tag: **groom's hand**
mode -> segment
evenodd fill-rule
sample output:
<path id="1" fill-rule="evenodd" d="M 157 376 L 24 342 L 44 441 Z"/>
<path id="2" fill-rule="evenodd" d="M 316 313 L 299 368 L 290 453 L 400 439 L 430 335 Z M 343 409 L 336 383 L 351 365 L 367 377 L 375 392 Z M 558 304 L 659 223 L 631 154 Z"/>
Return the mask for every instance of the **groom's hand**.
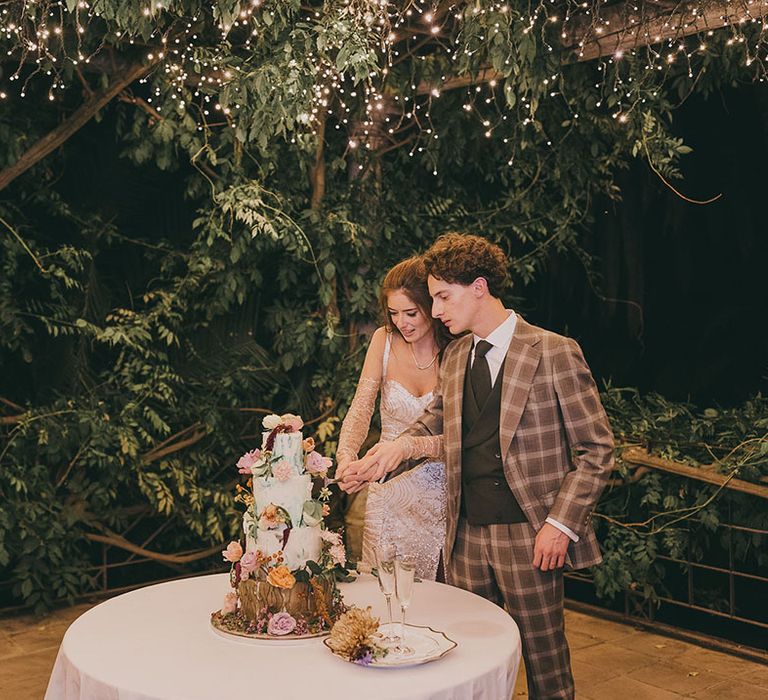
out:
<path id="1" fill-rule="evenodd" d="M 533 566 L 544 571 L 552 570 L 564 567 L 568 547 L 571 541 L 566 534 L 549 523 L 545 523 L 540 530 L 535 538 Z"/>

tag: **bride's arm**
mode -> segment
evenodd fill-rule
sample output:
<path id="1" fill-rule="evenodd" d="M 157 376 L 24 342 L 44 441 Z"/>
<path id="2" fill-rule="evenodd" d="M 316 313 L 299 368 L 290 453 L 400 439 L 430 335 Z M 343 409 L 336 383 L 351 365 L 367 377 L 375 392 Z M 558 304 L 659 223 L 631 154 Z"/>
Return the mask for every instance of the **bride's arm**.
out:
<path id="1" fill-rule="evenodd" d="M 434 398 L 414 424 L 402 433 L 396 440 L 402 446 L 404 459 L 417 459 L 426 458 L 441 459 L 443 455 L 443 404 L 442 389 L 444 369 L 444 364 L 441 364 L 438 374 L 438 382 L 434 390 Z"/>
<path id="2" fill-rule="evenodd" d="M 368 434 L 382 377 L 382 362 L 386 336 L 385 328 L 379 328 L 374 333 L 371 340 L 355 394 L 341 427 L 337 451 L 337 478 L 341 475 L 349 462 L 357 459 L 359 450 Z"/>
<path id="3" fill-rule="evenodd" d="M 342 485 L 343 490 L 353 493 L 368 481 L 377 481 L 386 475 L 394 476 L 418 465 L 426 458 L 441 459 L 443 454 L 443 403 L 441 391 L 443 372 L 443 365 L 441 364 L 434 399 L 419 419 L 399 437 L 393 441 L 379 443 L 369 450 L 365 457 L 350 463 L 348 475 L 349 483 Z"/>

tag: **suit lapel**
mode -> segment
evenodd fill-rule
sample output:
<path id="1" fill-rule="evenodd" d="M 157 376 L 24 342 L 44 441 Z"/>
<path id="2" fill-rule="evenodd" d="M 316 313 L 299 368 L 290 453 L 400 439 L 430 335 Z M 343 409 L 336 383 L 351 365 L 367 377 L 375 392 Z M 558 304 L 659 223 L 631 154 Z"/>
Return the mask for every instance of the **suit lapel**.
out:
<path id="1" fill-rule="evenodd" d="M 464 384 L 467 362 L 472 343 L 472 336 L 468 335 L 459 342 L 458 347 L 451 360 L 452 364 L 446 378 L 448 385 L 443 396 L 450 396 L 451 400 L 447 402 L 444 408 L 448 418 L 447 422 L 456 432 L 450 442 L 453 449 L 460 453 L 461 449 L 462 427 L 462 410 L 464 395 Z"/>
<path id="2" fill-rule="evenodd" d="M 465 372 L 468 358 L 472 343 L 472 338 L 471 334 L 458 341 L 456 350 L 451 357 L 451 364 L 447 369 L 445 378 L 446 386 L 443 392 L 445 417 L 444 424 L 446 460 L 449 493 L 457 495 L 460 493 L 461 475 L 462 425 L 462 408 L 463 404 Z"/>
<path id="3" fill-rule="evenodd" d="M 539 338 L 531 326 L 518 316 L 515 332 L 507 353 L 503 377 L 499 432 L 502 457 L 506 455 L 526 405 L 532 382 L 540 361 L 541 351 L 538 346 Z"/>

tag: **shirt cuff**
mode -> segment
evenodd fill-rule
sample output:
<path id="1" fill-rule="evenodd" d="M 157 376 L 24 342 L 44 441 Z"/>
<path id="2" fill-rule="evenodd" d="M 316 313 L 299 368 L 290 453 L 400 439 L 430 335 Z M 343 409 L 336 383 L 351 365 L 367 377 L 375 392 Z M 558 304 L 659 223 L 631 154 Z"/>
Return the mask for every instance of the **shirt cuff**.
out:
<path id="1" fill-rule="evenodd" d="M 553 518 L 547 517 L 545 521 L 558 529 L 564 533 L 574 542 L 578 542 L 580 537 L 567 527 Z"/>

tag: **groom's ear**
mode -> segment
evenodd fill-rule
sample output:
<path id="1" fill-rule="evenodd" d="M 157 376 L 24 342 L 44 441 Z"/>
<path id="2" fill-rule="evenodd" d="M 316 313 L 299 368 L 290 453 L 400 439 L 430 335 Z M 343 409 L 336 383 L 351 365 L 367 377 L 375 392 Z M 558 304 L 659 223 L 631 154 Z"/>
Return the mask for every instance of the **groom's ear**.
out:
<path id="1" fill-rule="evenodd" d="M 470 286 L 474 295 L 479 298 L 489 293 L 487 280 L 483 277 L 477 277 L 471 284 Z"/>

